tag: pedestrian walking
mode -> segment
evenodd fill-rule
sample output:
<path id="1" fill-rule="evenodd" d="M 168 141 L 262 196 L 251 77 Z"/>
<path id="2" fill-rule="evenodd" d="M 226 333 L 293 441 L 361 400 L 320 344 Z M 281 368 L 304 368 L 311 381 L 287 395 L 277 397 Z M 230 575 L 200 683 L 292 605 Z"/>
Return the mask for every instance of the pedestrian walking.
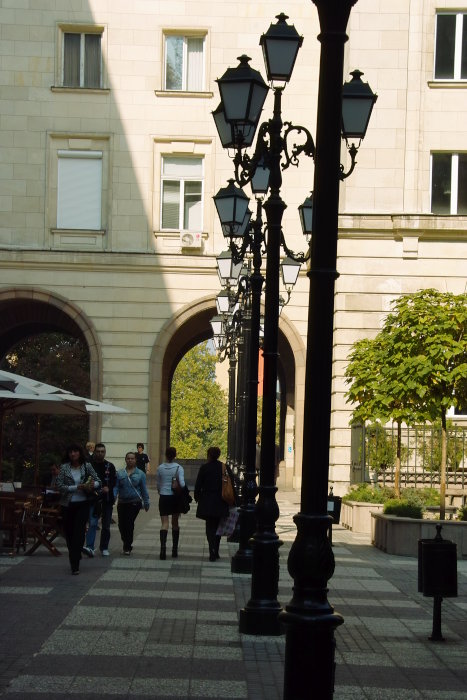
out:
<path id="1" fill-rule="evenodd" d="M 194 498 L 198 505 L 196 517 L 205 520 L 206 528 L 206 536 L 209 548 L 209 561 L 214 563 L 219 557 L 220 536 L 216 534 L 220 519 L 228 515 L 230 506 L 222 499 L 222 482 L 224 468 L 233 485 L 233 476 L 230 468 L 219 461 L 220 451 L 218 447 L 213 446 L 208 449 L 207 454 L 208 462 L 201 466 L 195 483 Z"/>
<path id="2" fill-rule="evenodd" d="M 144 451 L 144 444 L 140 442 L 137 443 L 136 462 L 136 466 L 140 469 L 146 474 L 149 474 L 150 470 L 150 460 L 148 455 Z"/>
<path id="3" fill-rule="evenodd" d="M 136 453 L 130 450 L 125 456 L 126 468 L 117 472 L 118 506 L 117 504 L 118 524 L 120 533 L 123 544 L 123 554 L 130 555 L 132 550 L 134 531 L 134 525 L 136 518 L 142 507 L 147 511 L 149 510 L 149 496 L 146 484 L 146 477 L 143 471 L 137 468 L 136 463 Z"/>
<path id="4" fill-rule="evenodd" d="M 94 557 L 96 535 L 99 519 L 101 517 L 101 530 L 99 548 L 102 556 L 110 556 L 109 545 L 111 533 L 110 528 L 113 506 L 115 502 L 114 492 L 117 482 L 115 465 L 105 459 L 106 453 L 106 446 L 102 443 L 96 443 L 93 458 L 93 467 L 101 482 L 102 486 L 98 498 L 90 505 L 89 522 L 89 526 L 86 535 L 86 545 L 83 549 L 84 553 L 90 557 Z"/>
<path id="5" fill-rule="evenodd" d="M 180 500 L 178 494 L 174 492 L 173 487 L 174 480 L 178 481 L 181 488 L 185 487 L 184 471 L 182 466 L 175 461 L 176 453 L 176 448 L 172 447 L 168 447 L 165 452 L 166 460 L 158 466 L 156 474 L 156 484 L 159 495 L 159 511 L 161 518 L 160 543 L 160 560 L 166 560 L 166 544 L 168 535 L 169 521 L 169 516 L 171 516 L 172 539 L 172 558 L 177 558 L 178 554 L 179 538 L 180 532 L 179 528 Z"/>
<path id="6" fill-rule="evenodd" d="M 89 515 L 89 497 L 102 485 L 91 463 L 87 462 L 83 447 L 75 443 L 67 447 L 55 484 L 61 495 L 60 503 L 62 507 L 62 518 L 72 575 L 79 574 L 81 554 L 85 538 L 86 525 Z"/>

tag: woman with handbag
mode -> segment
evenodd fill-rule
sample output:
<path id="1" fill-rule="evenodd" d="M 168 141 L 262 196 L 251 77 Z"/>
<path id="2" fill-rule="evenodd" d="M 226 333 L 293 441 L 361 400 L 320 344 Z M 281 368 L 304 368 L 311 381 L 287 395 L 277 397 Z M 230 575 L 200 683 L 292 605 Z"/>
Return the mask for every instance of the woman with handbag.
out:
<path id="1" fill-rule="evenodd" d="M 185 487 L 184 471 L 182 466 L 175 461 L 176 451 L 175 447 L 168 447 L 165 452 L 166 460 L 158 466 L 156 474 L 156 485 L 160 496 L 159 501 L 159 511 L 161 518 L 160 543 L 160 560 L 166 560 L 166 547 L 169 524 L 169 516 L 171 516 L 172 536 L 172 557 L 177 559 L 180 532 L 179 527 L 180 503 L 180 498 Z"/>
<path id="2" fill-rule="evenodd" d="M 233 476 L 230 469 L 226 465 L 219 461 L 220 451 L 219 447 L 210 447 L 207 452 L 208 462 L 200 467 L 195 486 L 194 495 L 195 500 L 198 504 L 196 517 L 205 520 L 206 526 L 206 536 L 209 548 L 209 561 L 213 562 L 219 559 L 219 547 L 221 538 L 217 533 L 220 519 L 227 516 L 229 512 L 229 506 L 235 505 L 235 495 L 233 485 Z M 224 499 L 228 498 L 230 502 Z"/>
<path id="3" fill-rule="evenodd" d="M 59 473 L 56 478 L 55 485 L 61 495 L 60 503 L 62 507 L 62 518 L 72 575 L 79 574 L 81 554 L 85 539 L 86 525 L 89 516 L 90 498 L 101 485 L 99 478 L 92 466 L 86 459 L 83 447 L 77 444 L 72 444 L 67 447 Z"/>
<path id="4" fill-rule="evenodd" d="M 135 520 L 143 506 L 146 512 L 149 510 L 149 496 L 146 484 L 146 477 L 144 472 L 136 467 L 136 453 L 130 450 L 125 456 L 126 468 L 118 471 L 117 476 L 118 503 L 117 507 L 118 517 L 118 524 L 121 537 L 123 544 L 123 554 L 127 555 L 131 554 L 133 541 Z"/>

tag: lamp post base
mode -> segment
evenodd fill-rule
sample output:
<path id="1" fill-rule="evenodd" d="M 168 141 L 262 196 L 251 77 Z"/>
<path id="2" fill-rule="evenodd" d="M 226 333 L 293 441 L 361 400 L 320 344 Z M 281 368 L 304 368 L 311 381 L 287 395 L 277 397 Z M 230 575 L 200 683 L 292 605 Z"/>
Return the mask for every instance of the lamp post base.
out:
<path id="1" fill-rule="evenodd" d="M 270 533 L 255 533 L 252 542 L 253 553 L 252 568 L 252 596 L 246 606 L 240 610 L 239 631 L 245 634 L 255 635 L 278 636 L 285 633 L 279 622 L 278 617 L 283 608 L 277 600 L 279 575 L 279 548 L 282 544 L 277 535 Z"/>
<path id="2" fill-rule="evenodd" d="M 253 559 L 252 554 L 252 549 L 243 551 L 239 549 L 236 553 L 231 559 L 231 573 L 252 574 Z"/>
<path id="3" fill-rule="evenodd" d="M 276 605 L 252 605 L 248 604 L 244 608 L 240 610 L 239 627 L 240 633 L 251 635 L 274 636 L 279 636 L 284 634 L 284 630 L 279 622 L 279 614 L 284 611 L 278 602 Z"/>
<path id="4" fill-rule="evenodd" d="M 256 518 L 254 500 L 251 504 L 245 505 L 240 508 L 238 521 L 239 541 L 240 545 L 237 551 L 231 559 L 231 573 L 239 573 L 252 574 L 253 560 L 252 537 L 255 530 Z"/>
<path id="5" fill-rule="evenodd" d="M 280 614 L 280 622 L 286 627 L 286 647 L 283 700 L 307 700 L 311 697 L 315 697 L 321 700 L 332 700 L 334 692 L 335 664 L 335 644 L 334 629 L 343 622 L 343 618 L 329 607 L 329 612 L 316 615 L 311 615 L 307 618 L 287 611 Z"/>
<path id="6" fill-rule="evenodd" d="M 284 683 L 284 700 L 307 700 L 310 696 L 310 681 L 312 684 L 313 696 L 322 700 L 332 700 L 334 687 L 335 663 L 335 645 L 334 630 L 344 622 L 343 617 L 334 611 L 327 599 L 327 584 L 334 571 L 334 557 L 327 533 L 332 520 L 328 515 L 308 515 L 300 513 L 293 517 L 297 527 L 297 536 L 289 553 L 288 564 L 289 572 L 294 580 L 293 597 L 279 618 L 286 630 L 286 641 Z"/>

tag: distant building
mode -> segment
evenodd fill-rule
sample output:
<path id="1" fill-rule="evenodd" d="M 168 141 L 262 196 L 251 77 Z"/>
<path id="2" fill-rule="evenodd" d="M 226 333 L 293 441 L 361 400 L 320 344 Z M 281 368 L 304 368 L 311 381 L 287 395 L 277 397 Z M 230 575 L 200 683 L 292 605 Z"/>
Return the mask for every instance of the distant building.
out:
<path id="1" fill-rule="evenodd" d="M 252 57 L 251 64 L 265 75 L 259 38 L 282 9 L 305 39 L 284 98 L 284 119 L 315 129 L 320 47 L 317 11 L 313 2 L 288 0 L 279 7 L 270 2 L 201 2 L 161 3 L 96 0 L 42 0 L 25 0 L 0 8 L 2 51 L 0 206 L 0 346 L 2 355 L 19 339 L 41 329 L 59 329 L 83 337 L 89 347 L 93 396 L 127 407 L 132 413 L 96 418 L 91 434 L 104 441 L 113 462 L 141 438 L 156 463 L 167 445 L 169 384 L 175 364 L 190 346 L 209 336 L 219 286 L 215 257 L 226 247 L 211 198 L 233 174 L 232 164 L 220 144 L 211 114 L 220 101 L 215 80 L 245 52 Z M 395 0 L 387 4 L 361 0 L 352 9 L 345 58 L 347 74 L 358 67 L 378 96 L 367 136 L 358 153 L 356 171 L 341 187 L 332 410 L 331 475 L 337 494 L 350 479 L 350 408 L 346 403 L 343 375 L 349 350 L 355 339 L 376 334 L 395 296 L 428 287 L 459 293 L 466 290 L 467 228 L 467 28 L 467 10 L 455 10 L 447 0 Z M 280 319 L 279 374 L 284 407 L 283 444 L 285 459 L 278 486 L 300 485 L 308 285 L 304 269 Z M 290 249 L 305 249 L 296 209 L 313 188 L 313 162 L 302 156 L 300 166 L 284 171 L 284 230 Z M 264 119 L 272 115 L 272 95 L 265 102 Z M 349 164 L 343 145 L 342 162 Z"/>

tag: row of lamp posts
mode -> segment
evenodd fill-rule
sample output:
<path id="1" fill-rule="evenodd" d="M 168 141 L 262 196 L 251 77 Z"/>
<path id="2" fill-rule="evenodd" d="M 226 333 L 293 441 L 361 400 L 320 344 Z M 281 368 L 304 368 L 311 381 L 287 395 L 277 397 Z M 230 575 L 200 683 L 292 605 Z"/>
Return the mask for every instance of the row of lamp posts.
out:
<path id="1" fill-rule="evenodd" d="M 286 630 L 284 699 L 297 700 L 314 697 L 325 700 L 333 696 L 335 660 L 334 629 L 344 621 L 327 601 L 327 585 L 334 572 L 334 558 L 328 536 L 330 519 L 327 513 L 334 301 L 337 249 L 339 183 L 354 171 L 359 144 L 364 137 L 376 96 L 361 78 L 361 71 L 353 71 L 351 81 L 342 86 L 346 28 L 354 0 L 313 0 L 319 13 L 321 50 L 316 142 L 305 127 L 282 122 L 281 101 L 303 39 L 282 13 L 260 39 L 269 83 L 274 93 L 274 115 L 260 125 L 252 157 L 245 152 L 253 142 L 269 87 L 258 72 L 249 66 L 249 57 L 241 55 L 237 68 L 227 70 L 217 81 L 222 101 L 213 115 L 223 147 L 233 152 L 234 178 L 213 198 L 236 265 L 250 251 L 253 263 L 249 284 L 251 303 L 246 402 L 245 442 L 246 446 L 240 519 L 240 547 L 232 561 L 232 571 L 251 574 L 251 597 L 240 613 L 240 633 L 275 636 Z M 278 599 L 280 541 L 274 529 L 279 513 L 275 495 L 275 439 L 278 354 L 279 279 L 281 246 L 291 260 L 307 261 L 310 282 L 305 387 L 302 478 L 300 511 L 294 518 L 298 530 L 288 558 L 288 570 L 294 581 L 292 599 L 283 611 Z M 315 167 L 313 194 L 299 210 L 304 233 L 312 234 L 308 255 L 294 255 L 287 247 L 280 224 L 286 205 L 281 196 L 282 171 L 297 163 L 301 153 L 313 158 Z M 256 484 L 256 424 L 260 311 L 263 278 L 261 272 L 261 250 L 266 252 L 263 355 L 264 367 L 260 473 L 258 490 Z M 255 193 L 255 182 L 261 175 L 264 201 L 257 204 L 256 222 L 251 223 L 245 186 L 250 183 Z M 347 173 L 340 163 L 341 138 L 345 139 L 351 160 Z M 288 136 L 302 134 L 302 143 L 288 147 Z M 261 207 L 266 215 L 266 226 L 262 224 Z"/>

